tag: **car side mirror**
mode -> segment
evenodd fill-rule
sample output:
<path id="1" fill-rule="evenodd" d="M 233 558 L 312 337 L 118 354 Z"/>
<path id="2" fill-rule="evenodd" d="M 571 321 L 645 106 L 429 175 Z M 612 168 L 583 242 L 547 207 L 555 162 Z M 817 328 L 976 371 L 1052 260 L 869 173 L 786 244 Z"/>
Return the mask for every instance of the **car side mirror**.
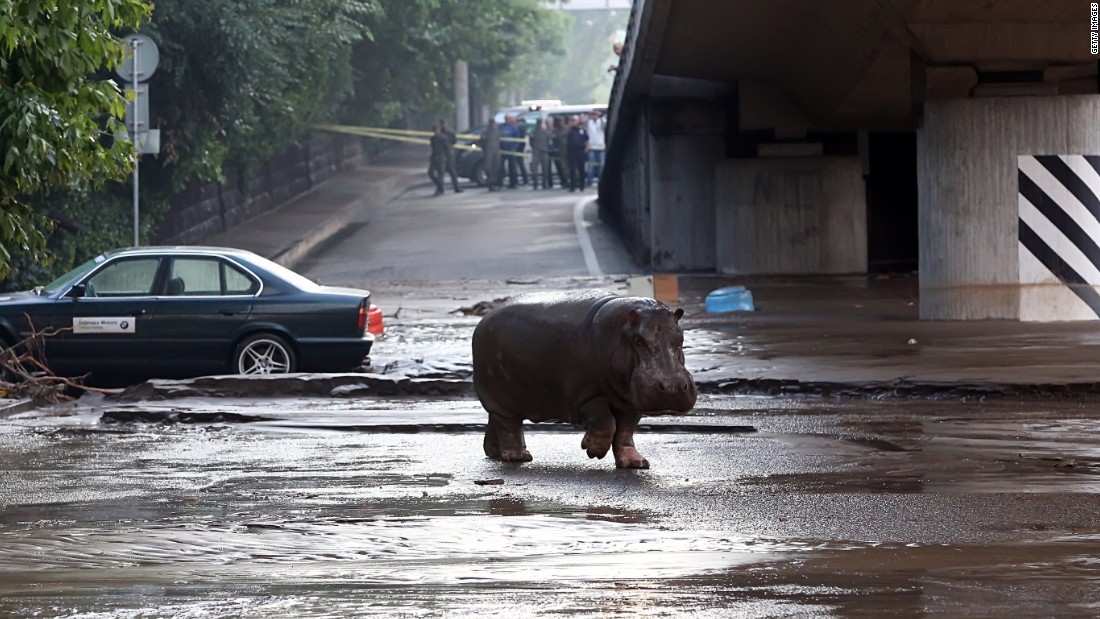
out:
<path id="1" fill-rule="evenodd" d="M 86 286 L 83 284 L 75 284 L 70 290 L 67 295 L 69 298 L 77 299 L 85 297 L 86 293 Z"/>

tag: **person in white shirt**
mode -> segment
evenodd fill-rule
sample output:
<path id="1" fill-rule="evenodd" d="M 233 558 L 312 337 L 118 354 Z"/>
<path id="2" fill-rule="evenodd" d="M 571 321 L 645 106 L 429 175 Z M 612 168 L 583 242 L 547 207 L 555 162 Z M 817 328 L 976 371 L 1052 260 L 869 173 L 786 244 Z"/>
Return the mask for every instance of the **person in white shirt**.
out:
<path id="1" fill-rule="evenodd" d="M 606 121 L 598 110 L 591 110 L 586 126 L 589 139 L 587 155 L 588 167 L 587 173 L 586 186 L 598 183 L 603 169 L 605 158 L 605 143 Z"/>

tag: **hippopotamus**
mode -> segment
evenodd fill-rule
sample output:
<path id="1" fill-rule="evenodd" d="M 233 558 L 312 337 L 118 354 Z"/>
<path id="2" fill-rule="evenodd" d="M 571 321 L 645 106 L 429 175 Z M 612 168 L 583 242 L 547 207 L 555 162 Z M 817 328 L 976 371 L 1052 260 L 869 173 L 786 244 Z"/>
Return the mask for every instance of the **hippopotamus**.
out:
<path id="1" fill-rule="evenodd" d="M 649 463 L 636 449 L 632 438 L 642 415 L 690 412 L 696 402 L 696 386 L 684 363 L 683 332 L 678 323 L 684 314 L 650 298 L 620 296 L 604 290 L 522 294 L 486 314 L 473 333 L 473 383 L 478 397 L 489 416 L 483 449 L 489 458 L 512 462 L 532 461 L 524 439 L 522 421 L 565 421 L 585 428 L 581 446 L 590 458 L 602 458 L 612 449 L 617 468 L 649 468 Z"/>

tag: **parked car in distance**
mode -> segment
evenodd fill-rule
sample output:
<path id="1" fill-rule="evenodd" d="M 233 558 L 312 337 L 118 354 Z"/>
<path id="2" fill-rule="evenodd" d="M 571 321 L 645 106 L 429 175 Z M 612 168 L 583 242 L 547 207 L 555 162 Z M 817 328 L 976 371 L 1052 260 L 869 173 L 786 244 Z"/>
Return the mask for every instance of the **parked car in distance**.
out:
<path id="1" fill-rule="evenodd" d="M 578 115 L 585 119 L 590 111 L 597 110 L 606 115 L 607 104 L 592 104 L 579 105 L 563 105 L 554 107 L 529 109 L 517 114 L 517 121 L 523 125 L 528 136 L 537 123 L 543 121 L 547 117 L 560 117 L 567 118 L 573 115 Z M 488 177 L 484 161 L 484 152 L 479 148 L 472 149 L 460 149 L 456 155 L 456 175 L 471 180 L 481 186 L 488 186 Z M 465 134 L 480 136 L 484 133 L 486 126 L 480 126 L 468 130 Z M 478 139 L 460 138 L 457 143 L 468 146 L 476 144 Z"/>
<path id="2" fill-rule="evenodd" d="M 519 105 L 503 108 L 497 111 L 494 117 L 497 123 L 504 123 L 506 115 L 519 115 L 533 110 L 557 108 L 564 105 L 562 101 L 554 99 L 542 99 L 540 100 L 527 100 L 521 101 Z"/>
<path id="3" fill-rule="evenodd" d="M 375 337 L 367 331 L 370 293 L 364 290 L 323 286 L 247 250 L 209 247 L 142 247 L 109 251 L 90 260 L 48 284 L 25 292 L 0 294 L 0 348 L 13 346 L 35 331 L 55 330 L 59 333 L 45 338 L 45 361 L 55 374 L 72 376 L 90 373 L 93 383 L 104 377 L 143 379 L 155 377 L 188 377 L 214 373 L 253 374 L 348 370 L 359 366 L 371 349 Z"/>
<path id="4" fill-rule="evenodd" d="M 488 180 L 484 162 L 484 153 L 477 145 L 486 128 L 484 125 L 469 129 L 463 134 L 475 136 L 477 138 L 458 138 L 456 144 L 468 148 L 459 148 L 455 154 L 456 175 L 468 179 L 483 187 L 488 185 Z"/>
<path id="5" fill-rule="evenodd" d="M 524 125 L 528 135 L 537 123 L 544 122 L 547 117 L 559 117 L 566 119 L 574 115 L 580 116 L 582 120 L 588 120 L 588 115 L 591 111 L 595 110 L 606 116 L 608 105 L 594 103 L 579 105 L 565 105 L 552 108 L 537 109 L 519 114 L 517 120 Z"/>

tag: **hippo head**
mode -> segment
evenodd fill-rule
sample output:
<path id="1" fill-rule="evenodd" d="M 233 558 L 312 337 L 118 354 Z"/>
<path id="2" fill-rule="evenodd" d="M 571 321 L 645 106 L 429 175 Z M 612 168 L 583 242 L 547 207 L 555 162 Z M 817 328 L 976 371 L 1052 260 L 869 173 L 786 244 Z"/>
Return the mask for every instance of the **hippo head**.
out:
<path id="1" fill-rule="evenodd" d="M 627 386 L 630 399 L 638 411 L 647 414 L 670 412 L 686 413 L 694 407 L 697 395 L 693 378 L 686 368 L 683 347 L 683 332 L 678 322 L 684 313 L 681 308 L 673 311 L 661 303 L 651 300 L 632 299 L 631 307 L 624 312 L 619 342 L 615 344 L 612 360 L 615 375 L 628 378 Z"/>

